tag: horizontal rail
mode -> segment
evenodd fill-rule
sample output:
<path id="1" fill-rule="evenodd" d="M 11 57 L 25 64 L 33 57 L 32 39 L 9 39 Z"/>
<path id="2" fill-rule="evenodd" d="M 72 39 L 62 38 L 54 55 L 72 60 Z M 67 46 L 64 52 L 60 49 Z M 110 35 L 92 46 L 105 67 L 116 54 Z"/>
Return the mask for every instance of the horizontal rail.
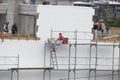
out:
<path id="1" fill-rule="evenodd" d="M 0 56 L 0 69 L 7 68 L 8 69 L 14 67 L 19 67 L 19 55 L 17 56 Z"/>

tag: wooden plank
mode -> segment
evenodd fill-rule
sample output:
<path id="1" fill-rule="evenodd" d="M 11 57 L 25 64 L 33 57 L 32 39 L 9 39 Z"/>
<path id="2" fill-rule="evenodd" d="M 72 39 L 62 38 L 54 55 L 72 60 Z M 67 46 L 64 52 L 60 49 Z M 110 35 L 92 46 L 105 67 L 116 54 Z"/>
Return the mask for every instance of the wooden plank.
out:
<path id="1" fill-rule="evenodd" d="M 102 39 L 98 40 L 91 40 L 91 42 L 97 42 L 95 41 L 100 42 L 114 42 L 115 43 L 120 42 L 120 36 L 118 35 L 113 35 L 115 36 L 103 37 Z"/>
<path id="2" fill-rule="evenodd" d="M 4 38 L 3 37 L 4 33 L 2 32 L 0 32 L 0 40 L 1 38 L 3 43 L 4 42 Z"/>
<path id="3" fill-rule="evenodd" d="M 1 39 L 5 39 L 16 40 L 40 40 L 40 38 L 36 36 L 34 36 L 27 34 L 9 34 L 3 35 L 1 32 L 0 35 Z"/>
<path id="4" fill-rule="evenodd" d="M 0 32 L 0 35 L 3 35 L 3 32 Z"/>

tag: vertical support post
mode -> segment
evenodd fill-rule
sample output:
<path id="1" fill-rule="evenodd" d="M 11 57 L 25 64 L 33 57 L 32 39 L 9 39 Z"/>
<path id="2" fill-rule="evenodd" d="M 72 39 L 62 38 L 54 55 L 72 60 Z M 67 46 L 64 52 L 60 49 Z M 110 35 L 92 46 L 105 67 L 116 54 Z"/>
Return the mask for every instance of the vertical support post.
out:
<path id="1" fill-rule="evenodd" d="M 13 70 L 11 70 L 11 80 L 13 80 Z"/>
<path id="2" fill-rule="evenodd" d="M 19 80 L 19 69 L 16 70 L 17 74 L 17 80 Z"/>
<path id="3" fill-rule="evenodd" d="M 113 49 L 112 60 L 112 80 L 114 80 L 114 53 L 115 45 L 113 45 Z"/>
<path id="4" fill-rule="evenodd" d="M 75 46 L 75 59 L 74 70 L 74 80 L 76 80 L 76 60 L 77 62 L 76 58 L 77 60 L 77 55 L 76 51 L 77 53 L 77 48 L 76 47 L 77 47 L 75 43 L 74 47 Z"/>
<path id="5" fill-rule="evenodd" d="M 52 43 L 50 46 L 50 67 L 51 69 L 52 65 Z M 49 70 L 49 80 L 51 80 L 51 70 L 50 68 Z M 51 42 L 52 40 L 52 28 L 51 30 Z"/>
<path id="6" fill-rule="evenodd" d="M 96 74 L 97 68 L 97 51 L 98 53 L 97 49 L 98 45 L 97 47 L 97 42 L 95 46 L 96 48 L 96 54 L 95 59 L 96 57 L 95 66 L 95 80 L 96 80 L 96 78 L 97 72 Z"/>
<path id="7" fill-rule="evenodd" d="M 51 28 L 51 34 L 50 38 L 51 36 L 51 42 L 53 37 L 53 32 Z"/>
<path id="8" fill-rule="evenodd" d="M 49 69 L 49 80 L 51 80 L 51 69 Z"/>
<path id="9" fill-rule="evenodd" d="M 91 51 L 92 45 L 90 45 L 90 49 L 89 60 L 89 76 L 88 80 L 90 80 L 90 76 L 91 70 Z"/>
<path id="10" fill-rule="evenodd" d="M 52 67 L 52 50 L 50 50 L 50 68 Z M 49 80 L 51 80 L 51 71 L 49 68 Z M 54 66 L 53 65 L 53 67 L 54 67 Z"/>
<path id="11" fill-rule="evenodd" d="M 46 43 L 45 41 L 44 52 L 44 68 L 45 68 L 46 62 Z M 43 76 L 43 80 L 45 80 L 45 74 L 46 70 L 44 69 Z"/>
<path id="12" fill-rule="evenodd" d="M 55 54 L 55 59 L 56 63 L 55 64 L 57 70 L 58 68 L 58 63 L 57 59 L 56 50 L 54 54 Z"/>
<path id="13" fill-rule="evenodd" d="M 19 80 L 19 70 L 18 68 L 17 71 L 17 80 Z M 17 67 L 19 68 L 19 53 L 18 56 L 18 66 Z"/>
<path id="14" fill-rule="evenodd" d="M 95 68 L 95 70 L 95 80 L 98 78 L 96 78 L 97 72 Z"/>
<path id="15" fill-rule="evenodd" d="M 18 63 L 17 67 L 19 68 L 19 53 L 18 56 Z"/>
<path id="16" fill-rule="evenodd" d="M 52 65 L 52 43 L 50 46 L 50 68 Z M 52 40 L 52 28 L 51 30 L 51 42 Z"/>
<path id="17" fill-rule="evenodd" d="M 43 75 L 43 80 L 45 80 L 45 74 L 46 70 L 44 68 Z"/>
<path id="18" fill-rule="evenodd" d="M 74 64 L 75 62 L 74 67 L 74 80 L 76 80 L 76 67 L 77 55 L 77 31 L 76 29 L 75 40 L 76 38 L 75 42 L 74 47 L 75 45 L 75 61 Z"/>
<path id="19" fill-rule="evenodd" d="M 69 61 L 68 65 L 69 63 L 68 68 L 68 80 L 70 80 L 70 67 L 71 55 L 71 43 L 69 46 Z"/>
<path id="20" fill-rule="evenodd" d="M 76 28 L 75 35 L 75 44 L 77 44 L 77 30 Z"/>
<path id="21" fill-rule="evenodd" d="M 118 80 L 120 80 L 120 42 L 118 46 L 119 48 L 119 60 L 118 71 Z"/>

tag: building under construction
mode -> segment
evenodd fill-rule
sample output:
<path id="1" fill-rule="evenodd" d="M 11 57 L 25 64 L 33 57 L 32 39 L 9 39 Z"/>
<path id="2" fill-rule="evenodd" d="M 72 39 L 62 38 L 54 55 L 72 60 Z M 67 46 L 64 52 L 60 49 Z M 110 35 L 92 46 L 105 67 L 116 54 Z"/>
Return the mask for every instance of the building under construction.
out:
<path id="1" fill-rule="evenodd" d="M 52 5 L 43 5 L 23 4 L 19 4 L 23 2 L 21 0 L 20 3 L 16 0 L 8 0 L 8 4 L 4 3 L 0 4 L 1 22 L 1 26 L 5 21 L 10 22 L 9 27 L 9 32 L 5 35 L 4 35 L 1 30 L 0 37 L 0 80 L 101 80 L 99 79 L 108 80 L 119 80 L 120 78 L 120 36 L 113 36 L 113 37 L 109 35 L 101 40 L 96 38 L 97 39 L 93 40 L 93 34 L 91 33 L 91 29 L 93 25 L 92 18 L 94 14 L 95 10 L 91 7 L 68 6 Z M 57 48 L 53 51 L 54 42 L 57 38 L 59 33 L 62 33 L 65 39 L 63 43 L 57 46 Z M 17 23 L 18 29 L 18 33 L 13 35 L 12 33 L 11 35 L 11 27 L 13 23 Z"/>

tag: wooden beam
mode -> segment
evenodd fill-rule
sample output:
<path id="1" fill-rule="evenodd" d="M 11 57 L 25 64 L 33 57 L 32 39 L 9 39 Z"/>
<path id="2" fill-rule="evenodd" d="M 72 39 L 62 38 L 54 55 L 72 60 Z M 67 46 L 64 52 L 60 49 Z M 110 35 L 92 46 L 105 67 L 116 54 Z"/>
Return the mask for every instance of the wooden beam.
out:
<path id="1" fill-rule="evenodd" d="M 27 34 L 28 35 L 24 34 L 5 34 L 5 35 L 2 33 L 0 33 L 0 37 L 3 41 L 4 39 L 17 40 L 40 40 L 40 38 L 36 36 L 34 36 Z"/>

